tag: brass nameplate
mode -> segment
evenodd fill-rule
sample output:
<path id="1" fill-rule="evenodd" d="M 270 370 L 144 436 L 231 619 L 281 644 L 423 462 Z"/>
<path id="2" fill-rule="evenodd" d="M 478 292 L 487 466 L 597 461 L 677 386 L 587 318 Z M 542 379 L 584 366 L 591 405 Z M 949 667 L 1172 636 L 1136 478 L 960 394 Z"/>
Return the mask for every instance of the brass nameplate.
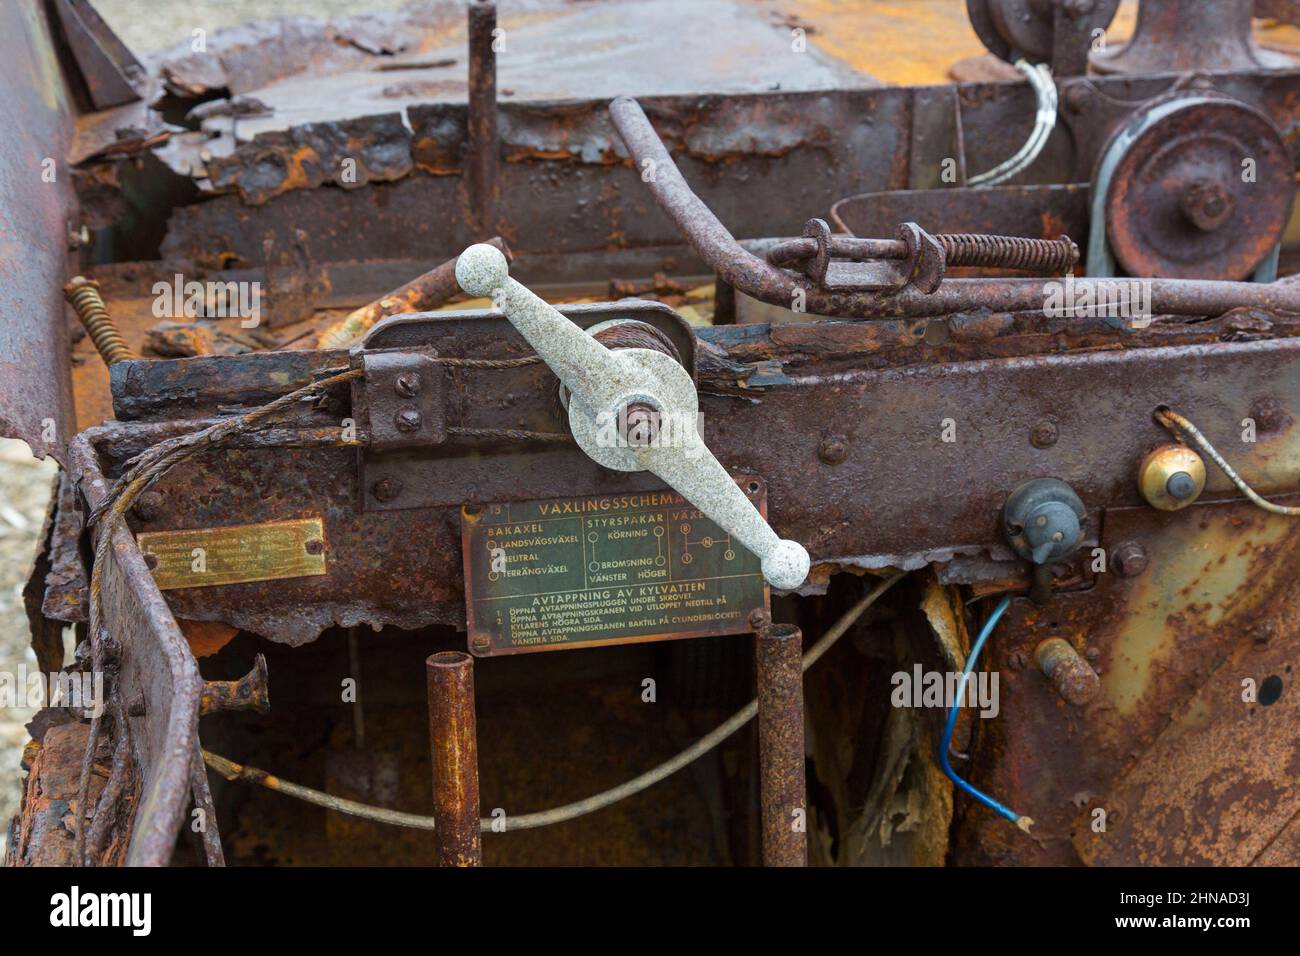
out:
<path id="1" fill-rule="evenodd" d="M 671 489 L 655 491 L 463 506 L 462 527 L 469 648 L 478 657 L 598 645 L 750 632 L 749 614 L 768 605 L 768 592 L 757 558 Z M 759 510 L 765 512 L 765 486 L 758 479 L 744 478 L 737 481 Z"/>
<path id="2" fill-rule="evenodd" d="M 161 590 L 233 584 L 326 574 L 325 544 L 322 519 L 317 517 L 230 527 L 139 533 L 135 539 Z"/>

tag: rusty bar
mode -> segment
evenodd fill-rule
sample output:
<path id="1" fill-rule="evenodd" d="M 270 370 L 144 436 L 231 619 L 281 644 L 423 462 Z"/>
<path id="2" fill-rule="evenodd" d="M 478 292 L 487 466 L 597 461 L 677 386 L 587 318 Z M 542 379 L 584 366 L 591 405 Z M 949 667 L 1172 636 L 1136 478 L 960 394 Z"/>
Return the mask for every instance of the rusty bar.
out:
<path id="1" fill-rule="evenodd" d="M 123 648 L 121 677 L 127 687 L 138 687 L 144 695 L 144 714 L 133 720 L 131 728 L 143 776 L 141 797 L 135 810 L 126 862 L 128 866 L 162 866 L 168 863 L 185 816 L 192 779 L 202 681 L 193 655 L 128 528 L 120 523 L 111 529 L 112 545 L 104 575 L 102 594 L 104 622 L 110 633 L 120 638 Z M 75 476 L 90 508 L 98 506 L 108 493 L 109 484 L 100 468 L 94 441 L 100 433 L 91 428 L 73 439 L 69 446 L 70 473 Z"/>
<path id="2" fill-rule="evenodd" d="M 1010 278 L 980 279 L 947 279 L 931 294 L 911 287 L 885 294 L 873 292 L 833 293 L 765 261 L 737 241 L 685 181 L 659 136 L 636 100 L 622 95 L 611 102 L 610 115 L 637 169 L 654 171 L 644 180 L 662 210 L 718 276 L 739 290 L 763 302 L 818 315 L 853 318 L 926 317 L 983 308 L 1001 312 L 1044 312 L 1061 292 L 1040 279 Z M 1140 287 L 1126 287 L 1124 283 L 1139 283 L 1153 314 L 1198 315 L 1215 316 L 1239 307 L 1292 312 L 1300 310 L 1300 284 L 1174 279 L 1070 279 L 1073 301 L 1104 302 L 1126 288 L 1130 295 Z"/>
<path id="3" fill-rule="evenodd" d="M 1041 641 L 1034 651 L 1034 658 L 1041 670 L 1064 700 L 1077 706 L 1082 706 L 1092 701 L 1101 689 L 1100 679 L 1096 672 L 1068 641 L 1054 637 Z"/>
<path id="4" fill-rule="evenodd" d="M 471 0 L 468 6 L 468 32 L 469 36 L 467 156 L 465 171 L 470 221 L 475 223 L 480 234 L 494 232 L 496 220 L 498 147 L 495 31 L 497 26 L 496 5 L 490 0 Z"/>
<path id="5" fill-rule="evenodd" d="M 258 653 L 253 667 L 245 676 L 237 680 L 205 682 L 200 699 L 200 716 L 223 711 L 239 711 L 250 710 L 265 714 L 270 710 L 267 664 L 264 655 Z"/>
<path id="6" fill-rule="evenodd" d="M 429 719 L 431 746 L 436 850 L 439 866 L 481 866 L 481 845 L 478 765 L 473 673 L 473 658 L 465 652 L 446 651 L 433 654 L 426 659 Z"/>
<path id="7" fill-rule="evenodd" d="M 361 339 L 367 331 L 384 318 L 398 313 L 427 311 L 437 308 L 462 293 L 455 277 L 455 266 L 459 256 L 446 261 L 377 299 L 353 311 L 345 318 L 322 333 L 317 344 L 318 349 L 346 348 Z M 502 238 L 493 237 L 485 241 L 503 252 L 508 262 L 513 262 L 513 255 Z"/>
<path id="8" fill-rule="evenodd" d="M 192 763 L 191 784 L 191 793 L 195 808 L 202 811 L 204 824 L 200 831 L 206 864 L 210 867 L 222 867 L 226 866 L 223 848 L 218 828 L 216 812 L 207 776 L 207 769 L 202 756 L 202 747 L 196 736 Z"/>
<path id="9" fill-rule="evenodd" d="M 755 648 L 757 679 L 762 845 L 762 861 L 765 866 L 799 867 L 807 865 L 805 755 L 802 677 L 802 636 L 799 627 L 787 624 L 763 623 L 756 631 Z"/>

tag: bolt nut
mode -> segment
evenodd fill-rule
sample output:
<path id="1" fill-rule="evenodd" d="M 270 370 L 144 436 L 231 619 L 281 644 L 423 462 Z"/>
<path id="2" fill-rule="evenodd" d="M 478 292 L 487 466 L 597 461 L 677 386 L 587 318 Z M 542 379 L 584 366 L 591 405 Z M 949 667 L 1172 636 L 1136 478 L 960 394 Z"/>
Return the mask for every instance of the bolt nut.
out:
<path id="1" fill-rule="evenodd" d="M 379 502 L 391 502 L 399 496 L 403 487 L 401 480 L 391 477 L 386 477 L 375 482 L 371 489 L 373 497 Z"/>
<path id="2" fill-rule="evenodd" d="M 132 505 L 132 512 L 136 518 L 142 521 L 152 521 L 157 519 L 161 513 L 163 504 L 162 495 L 156 491 L 146 491 L 140 495 Z"/>
<path id="3" fill-rule="evenodd" d="M 398 375 L 394 382 L 394 390 L 399 396 L 406 397 L 412 397 L 418 394 L 421 387 L 421 380 L 419 375 L 414 372 L 405 372 Z"/>
<path id="4" fill-rule="evenodd" d="M 323 553 L 324 549 L 324 542 L 318 538 L 313 538 L 305 541 L 304 546 L 306 553 L 313 555 L 319 555 Z"/>
<path id="5" fill-rule="evenodd" d="M 1044 419 L 1035 424 L 1031 432 L 1030 439 L 1032 446 L 1041 449 L 1049 448 L 1056 444 L 1059 438 L 1059 429 L 1056 423 L 1049 419 Z"/>
<path id="6" fill-rule="evenodd" d="M 837 465 L 843 463 L 848 457 L 848 443 L 842 438 L 838 436 L 826 436 L 820 443 L 818 451 L 819 458 L 825 463 L 831 465 Z"/>
<path id="7" fill-rule="evenodd" d="M 397 413 L 394 420 L 396 428 L 400 431 L 406 433 L 412 432 L 417 430 L 421 427 L 422 421 L 421 415 L 416 409 L 403 409 Z"/>
<path id="8" fill-rule="evenodd" d="M 1111 558 L 1112 567 L 1123 577 L 1134 577 L 1143 573 L 1148 566 L 1148 557 L 1143 546 L 1136 542 L 1123 542 L 1112 551 Z"/>
<path id="9" fill-rule="evenodd" d="M 644 402 L 630 402 L 621 410 L 619 424 L 623 439 L 632 447 L 652 447 L 659 436 L 660 412 L 656 407 Z"/>

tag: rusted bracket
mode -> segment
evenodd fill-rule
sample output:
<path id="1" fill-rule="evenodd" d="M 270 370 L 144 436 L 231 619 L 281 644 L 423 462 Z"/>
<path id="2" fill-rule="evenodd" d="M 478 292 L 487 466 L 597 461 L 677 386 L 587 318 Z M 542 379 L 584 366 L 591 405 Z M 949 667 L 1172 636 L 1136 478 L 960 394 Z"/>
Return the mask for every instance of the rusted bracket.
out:
<path id="1" fill-rule="evenodd" d="M 355 381 L 353 387 L 353 407 L 358 423 L 369 437 L 369 446 L 376 451 L 438 445 L 446 440 L 444 401 L 444 371 L 435 360 L 436 352 L 429 350 L 368 351 L 357 349 L 352 352 L 352 368 L 363 368 L 366 376 Z"/>

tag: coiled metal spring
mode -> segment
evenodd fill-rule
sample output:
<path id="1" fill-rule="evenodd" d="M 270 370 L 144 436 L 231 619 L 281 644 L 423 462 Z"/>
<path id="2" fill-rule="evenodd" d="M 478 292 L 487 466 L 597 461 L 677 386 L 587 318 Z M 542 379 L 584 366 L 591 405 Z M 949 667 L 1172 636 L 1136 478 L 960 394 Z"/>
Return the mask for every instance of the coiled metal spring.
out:
<path id="1" fill-rule="evenodd" d="M 1060 274 L 1070 271 L 1078 263 L 1079 251 L 1077 244 L 1067 236 L 1052 240 L 996 235 L 972 234 L 940 234 L 933 236 L 944 248 L 946 265 L 955 266 L 1009 268 L 1048 274 Z"/>
<path id="2" fill-rule="evenodd" d="M 82 276 L 76 276 L 64 288 L 65 297 L 71 305 L 105 363 L 110 366 L 118 362 L 139 358 L 129 347 L 113 322 L 100 293 L 97 283 Z"/>

